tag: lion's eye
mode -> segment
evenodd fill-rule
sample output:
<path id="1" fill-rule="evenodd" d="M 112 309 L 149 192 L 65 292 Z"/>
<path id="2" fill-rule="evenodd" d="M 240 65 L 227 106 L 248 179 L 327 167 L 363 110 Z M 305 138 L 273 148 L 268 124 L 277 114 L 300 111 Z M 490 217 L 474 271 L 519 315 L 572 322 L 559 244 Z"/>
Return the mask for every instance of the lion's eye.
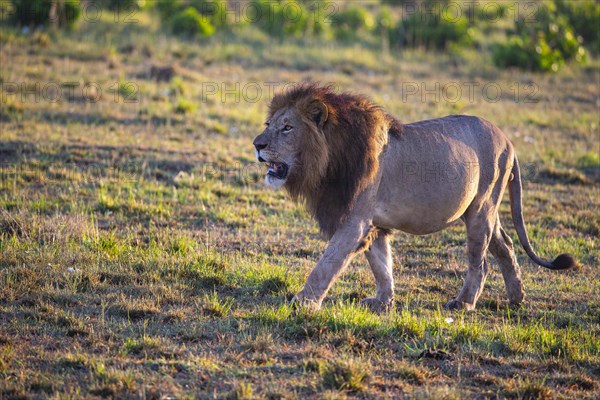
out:
<path id="1" fill-rule="evenodd" d="M 292 130 L 293 128 L 293 127 L 289 125 L 285 125 L 283 131 L 284 132 L 288 132 Z"/>

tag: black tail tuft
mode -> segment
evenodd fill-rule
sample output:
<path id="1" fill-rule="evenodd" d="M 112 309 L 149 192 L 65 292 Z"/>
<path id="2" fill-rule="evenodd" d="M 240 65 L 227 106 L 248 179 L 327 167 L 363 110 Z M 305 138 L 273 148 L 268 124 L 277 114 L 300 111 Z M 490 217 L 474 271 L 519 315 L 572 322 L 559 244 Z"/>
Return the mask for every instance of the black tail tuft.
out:
<path id="1" fill-rule="evenodd" d="M 576 266 L 576 262 L 575 260 L 571 255 L 567 254 L 561 254 L 553 261 L 552 262 L 552 269 L 557 270 L 561 270 L 570 269 Z"/>

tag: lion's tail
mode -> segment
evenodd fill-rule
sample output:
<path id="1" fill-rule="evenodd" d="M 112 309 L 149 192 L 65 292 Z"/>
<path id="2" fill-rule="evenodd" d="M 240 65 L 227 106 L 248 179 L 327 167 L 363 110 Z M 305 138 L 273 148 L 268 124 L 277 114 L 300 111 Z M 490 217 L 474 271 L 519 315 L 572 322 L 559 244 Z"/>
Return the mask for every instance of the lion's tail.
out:
<path id="1" fill-rule="evenodd" d="M 560 270 L 572 268 L 576 265 L 574 258 L 568 254 L 561 254 L 552 261 L 542 260 L 533 250 L 529 241 L 524 222 L 522 211 L 522 185 L 518 161 L 515 154 L 512 170 L 513 178 L 509 184 L 509 189 L 511 209 L 513 222 L 517 232 L 518 237 L 527 255 L 536 263 L 544 267 L 554 270 Z"/>

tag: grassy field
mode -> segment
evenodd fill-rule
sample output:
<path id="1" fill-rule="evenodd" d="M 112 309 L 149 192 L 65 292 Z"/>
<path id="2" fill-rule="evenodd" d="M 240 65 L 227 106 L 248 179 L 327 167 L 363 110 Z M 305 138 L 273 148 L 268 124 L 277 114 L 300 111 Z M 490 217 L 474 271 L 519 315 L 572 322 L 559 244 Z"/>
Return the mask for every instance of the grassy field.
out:
<path id="1" fill-rule="evenodd" d="M 315 40 L 280 43 L 251 30 L 240 38 L 222 34 L 204 42 L 189 42 L 161 34 L 153 18 L 140 14 L 136 23 L 115 22 L 109 16 L 70 33 L 23 33 L 4 27 L 0 31 L 0 298 L 0 398 L 160 397 L 243 398 L 598 398 L 600 391 L 600 264 L 599 62 L 547 75 L 498 70 L 476 51 L 450 55 L 382 52 L 376 45 L 320 44 Z M 528 300 L 522 308 L 510 309 L 495 261 L 476 312 L 447 312 L 441 307 L 459 292 L 466 264 L 464 226 L 458 225 L 432 236 L 418 237 L 397 233 L 393 240 L 397 303 L 387 315 L 376 315 L 358 306 L 358 300 L 375 292 L 373 279 L 363 256 L 357 258 L 335 286 L 318 314 L 294 312 L 288 304 L 326 246 L 306 212 L 280 192 L 266 190 L 262 185 L 263 168 L 255 162 L 252 138 L 261 131 L 272 87 L 304 80 L 332 81 L 341 89 L 368 94 L 405 122 L 457 113 L 480 115 L 500 125 L 515 144 L 524 172 L 524 212 L 533 245 L 546 259 L 567 251 L 582 264 L 578 270 L 556 273 L 533 265 L 518 246 Z M 507 230 L 518 244 L 505 201 L 501 214 Z"/>

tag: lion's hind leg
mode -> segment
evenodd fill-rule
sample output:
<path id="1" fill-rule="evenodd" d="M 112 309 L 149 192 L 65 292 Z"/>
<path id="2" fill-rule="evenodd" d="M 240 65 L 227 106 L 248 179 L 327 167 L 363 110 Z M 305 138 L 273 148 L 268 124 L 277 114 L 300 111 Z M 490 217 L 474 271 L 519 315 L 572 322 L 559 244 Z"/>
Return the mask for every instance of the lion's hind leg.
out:
<path id="1" fill-rule="evenodd" d="M 473 310 L 480 295 L 481 295 L 489 269 L 488 263 L 485 256 L 492 237 L 497 217 L 497 213 L 494 204 L 490 202 L 480 207 L 473 205 L 468 209 L 464 216 L 464 220 L 466 224 L 468 255 L 468 268 L 463 287 L 457 298 L 447 303 L 445 307 L 449 309 L 460 309 Z"/>
<path id="2" fill-rule="evenodd" d="M 511 239 L 501 226 L 498 218 L 490 244 L 489 249 L 496 259 L 500 267 L 504 280 L 509 301 L 512 305 L 517 305 L 522 303 L 525 296 L 523 286 L 521 279 L 521 271 L 514 253 L 513 244 Z"/>
<path id="3" fill-rule="evenodd" d="M 361 303 L 370 309 L 375 312 L 382 312 L 388 309 L 391 305 L 393 301 L 394 283 L 393 278 L 391 249 L 389 243 L 388 232 L 380 229 L 377 238 L 373 240 L 370 247 L 365 254 L 376 281 L 376 296 L 363 299 Z"/>

